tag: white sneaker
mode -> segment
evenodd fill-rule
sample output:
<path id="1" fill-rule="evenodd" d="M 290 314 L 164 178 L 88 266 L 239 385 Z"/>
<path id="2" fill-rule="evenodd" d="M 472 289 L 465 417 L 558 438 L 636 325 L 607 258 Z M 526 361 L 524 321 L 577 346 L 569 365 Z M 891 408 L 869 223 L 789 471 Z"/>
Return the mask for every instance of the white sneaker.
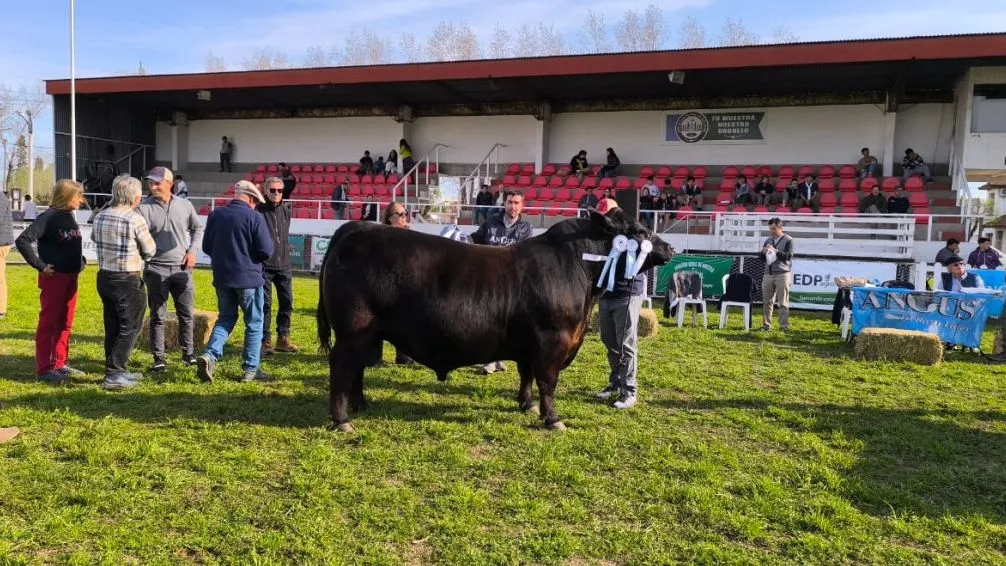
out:
<path id="1" fill-rule="evenodd" d="M 628 409 L 636 404 L 637 399 L 635 395 L 629 396 L 624 396 L 613 404 L 613 408 L 621 410 L 624 409 Z"/>

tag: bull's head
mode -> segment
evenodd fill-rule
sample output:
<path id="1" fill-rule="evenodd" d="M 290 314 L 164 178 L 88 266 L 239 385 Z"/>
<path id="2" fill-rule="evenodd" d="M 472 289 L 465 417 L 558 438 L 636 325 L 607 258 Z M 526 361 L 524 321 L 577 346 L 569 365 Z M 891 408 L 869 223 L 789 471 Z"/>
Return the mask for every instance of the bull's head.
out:
<path id="1" fill-rule="evenodd" d="M 611 250 L 613 240 L 620 235 L 635 241 L 639 246 L 644 241 L 648 241 L 652 247 L 638 272 L 642 272 L 649 269 L 666 264 L 674 254 L 673 248 L 663 240 L 655 235 L 642 224 L 620 209 L 616 208 L 605 214 L 600 213 L 593 209 L 589 210 L 592 236 L 597 240 L 608 241 L 603 253 L 608 254 Z"/>

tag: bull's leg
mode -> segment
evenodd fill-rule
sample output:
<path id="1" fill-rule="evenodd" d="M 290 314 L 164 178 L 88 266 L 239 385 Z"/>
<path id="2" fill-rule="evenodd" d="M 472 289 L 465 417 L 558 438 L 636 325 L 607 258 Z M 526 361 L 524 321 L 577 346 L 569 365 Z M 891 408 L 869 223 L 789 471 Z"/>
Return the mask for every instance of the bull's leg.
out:
<path id="1" fill-rule="evenodd" d="M 520 376 L 520 387 L 516 398 L 518 402 L 520 409 L 525 412 L 530 412 L 536 414 L 540 413 L 538 407 L 534 404 L 532 387 L 534 380 L 534 375 L 528 362 L 522 362 L 518 364 L 518 369 Z"/>
<path id="2" fill-rule="evenodd" d="M 356 374 L 362 372 L 363 361 L 358 352 L 337 341 L 329 354 L 330 378 L 330 413 L 336 428 L 343 432 L 353 432 L 354 428 L 350 421 L 348 412 L 349 406 L 349 396 L 353 387 Z"/>
<path id="3" fill-rule="evenodd" d="M 351 392 L 350 391 L 349 400 L 351 411 L 361 411 L 367 409 L 367 402 L 363 392 L 364 367 L 361 367 L 353 376 Z"/>
<path id="4" fill-rule="evenodd" d="M 540 405 L 540 413 L 546 428 L 554 430 L 564 430 L 565 426 L 559 419 L 556 412 L 554 395 L 558 380 L 559 364 L 555 364 L 549 363 L 546 367 L 536 373 L 535 377 L 539 391 Z"/>

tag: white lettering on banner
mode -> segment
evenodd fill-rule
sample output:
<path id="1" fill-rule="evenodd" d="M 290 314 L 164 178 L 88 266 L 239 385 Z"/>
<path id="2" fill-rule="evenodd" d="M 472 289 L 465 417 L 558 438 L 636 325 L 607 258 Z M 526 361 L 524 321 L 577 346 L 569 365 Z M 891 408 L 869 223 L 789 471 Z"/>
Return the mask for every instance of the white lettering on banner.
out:
<path id="1" fill-rule="evenodd" d="M 817 260 L 795 258 L 793 262 L 792 275 L 792 285 L 790 291 L 791 307 L 795 308 L 817 310 L 831 310 L 838 288 L 834 282 L 835 277 L 851 277 L 864 278 L 877 287 L 885 281 L 896 279 L 897 267 L 895 263 Z"/>
<path id="2" fill-rule="evenodd" d="M 320 269 L 329 245 L 330 238 L 325 238 L 315 237 L 312 242 L 311 259 L 311 269 L 313 270 Z"/>

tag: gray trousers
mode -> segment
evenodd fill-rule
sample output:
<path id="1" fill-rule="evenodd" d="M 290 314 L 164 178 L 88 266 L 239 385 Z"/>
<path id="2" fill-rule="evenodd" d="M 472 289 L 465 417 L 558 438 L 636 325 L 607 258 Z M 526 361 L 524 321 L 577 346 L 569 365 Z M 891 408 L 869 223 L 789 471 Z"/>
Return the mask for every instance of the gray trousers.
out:
<path id="1" fill-rule="evenodd" d="M 638 365 L 637 346 L 637 334 L 639 314 L 643 303 L 643 296 L 614 297 L 602 296 L 599 303 L 599 315 L 598 322 L 601 340 L 606 349 L 610 370 L 609 385 L 630 396 L 636 394 Z"/>
<path id="2" fill-rule="evenodd" d="M 774 303 L 777 299 L 780 305 L 779 321 L 781 330 L 788 330 L 789 312 L 789 294 L 793 275 L 789 272 L 774 274 L 770 274 L 766 271 L 762 280 L 764 317 L 763 323 L 766 328 L 771 326 Z"/>
<path id="3" fill-rule="evenodd" d="M 148 266 L 144 273 L 144 277 L 147 288 L 148 305 L 150 310 L 149 334 L 151 351 L 155 360 L 165 361 L 165 321 L 167 317 L 167 302 L 169 297 L 173 298 L 178 324 L 178 343 L 184 356 L 193 355 L 193 337 L 194 285 L 192 271 L 176 267 Z"/>

